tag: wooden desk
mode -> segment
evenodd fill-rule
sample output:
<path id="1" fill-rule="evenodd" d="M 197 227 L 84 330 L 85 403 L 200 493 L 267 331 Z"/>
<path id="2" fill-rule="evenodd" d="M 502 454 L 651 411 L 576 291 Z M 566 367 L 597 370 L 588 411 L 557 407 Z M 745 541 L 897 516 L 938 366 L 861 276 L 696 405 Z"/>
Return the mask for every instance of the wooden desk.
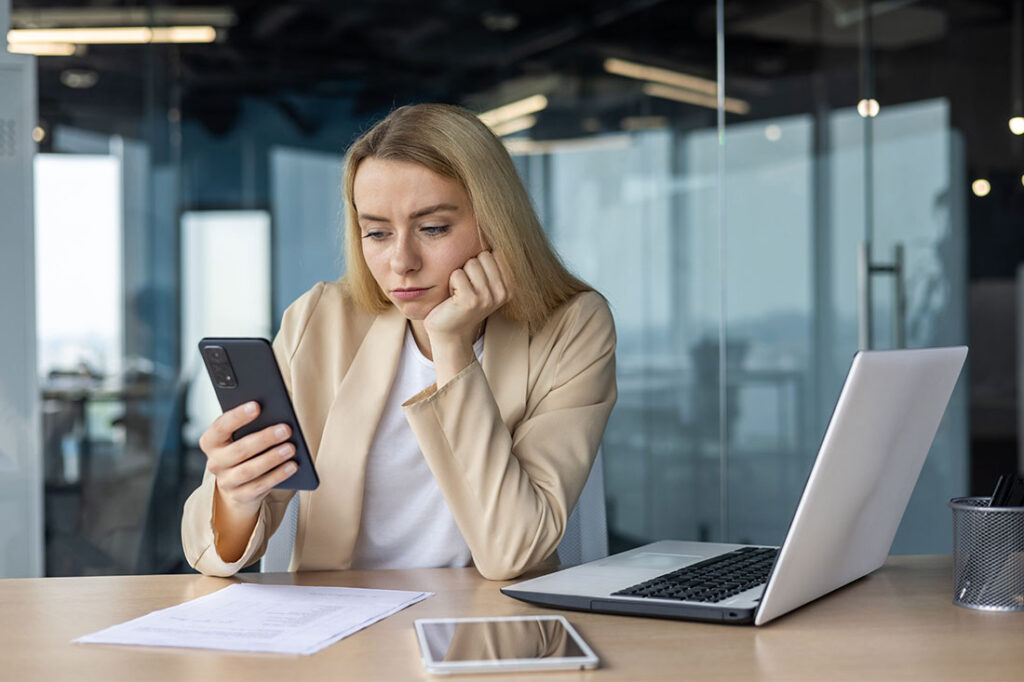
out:
<path id="1" fill-rule="evenodd" d="M 951 605 L 951 557 L 892 557 L 881 571 L 761 628 L 702 624 L 562 611 L 601 657 L 602 669 L 586 672 L 528 673 L 516 678 L 532 680 L 796 680 L 1024 680 L 1024 613 L 981 613 Z M 499 583 L 484 581 L 471 568 L 290 574 L 245 574 L 242 581 L 428 590 L 437 594 L 310 657 L 70 644 L 72 638 L 220 589 L 233 581 L 194 575 L 97 577 L 0 580 L 0 670 L 5 680 L 205 680 L 228 681 L 401 680 L 428 679 L 421 666 L 411 622 L 420 617 L 511 615 L 551 611 L 509 599 L 498 592 Z M 514 676 L 479 676 L 496 682 Z"/>

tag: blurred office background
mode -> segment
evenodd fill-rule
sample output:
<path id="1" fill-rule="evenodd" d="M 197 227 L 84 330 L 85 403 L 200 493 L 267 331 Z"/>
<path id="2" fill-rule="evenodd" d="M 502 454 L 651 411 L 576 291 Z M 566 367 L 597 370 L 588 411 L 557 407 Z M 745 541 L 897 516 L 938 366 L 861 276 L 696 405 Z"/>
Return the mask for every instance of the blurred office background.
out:
<path id="1" fill-rule="evenodd" d="M 397 104 L 442 100 L 492 114 L 487 119 L 508 145 L 550 237 L 571 268 L 606 295 L 617 319 L 619 399 L 603 441 L 611 550 L 665 538 L 781 543 L 855 350 L 969 343 L 970 355 L 895 542 L 894 553 L 950 552 L 949 497 L 990 492 L 997 473 L 1020 468 L 1019 318 L 1024 292 L 1024 116 L 1021 0 L 624 0 L 580 2 L 521 0 L 226 2 L 2 0 L 9 17 L 8 50 L 38 56 L 0 55 L 0 188 L 4 186 L 0 306 L 8 325 L 0 339 L 0 505 L 9 521 L 0 532 L 0 575 L 70 575 L 184 571 L 178 530 L 182 501 L 200 480 L 205 461 L 196 440 L 218 410 L 194 344 L 203 335 L 273 335 L 285 307 L 312 284 L 341 275 L 341 155 L 355 136 Z M 31 33 L 40 29 L 135 27 L 134 34 Z"/>

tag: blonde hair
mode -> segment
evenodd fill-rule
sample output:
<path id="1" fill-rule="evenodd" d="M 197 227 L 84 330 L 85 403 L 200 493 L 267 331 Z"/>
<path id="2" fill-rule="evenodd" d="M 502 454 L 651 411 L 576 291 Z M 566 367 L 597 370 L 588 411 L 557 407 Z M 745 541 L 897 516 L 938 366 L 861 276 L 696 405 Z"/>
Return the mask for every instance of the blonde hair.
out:
<path id="1" fill-rule="evenodd" d="M 475 114 L 459 107 L 441 104 L 417 104 L 396 109 L 357 140 L 347 152 L 344 177 L 346 274 L 343 279 L 356 303 L 369 312 L 383 312 L 391 303 L 372 276 L 362 254 L 361 234 L 353 198 L 354 180 L 360 163 L 367 158 L 417 163 L 440 175 L 458 181 L 467 193 L 481 234 L 503 267 L 512 296 L 501 312 L 509 319 L 528 323 L 531 330 L 539 329 L 555 309 L 580 292 L 593 289 L 569 273 L 550 245 L 509 155 L 503 144 Z"/>

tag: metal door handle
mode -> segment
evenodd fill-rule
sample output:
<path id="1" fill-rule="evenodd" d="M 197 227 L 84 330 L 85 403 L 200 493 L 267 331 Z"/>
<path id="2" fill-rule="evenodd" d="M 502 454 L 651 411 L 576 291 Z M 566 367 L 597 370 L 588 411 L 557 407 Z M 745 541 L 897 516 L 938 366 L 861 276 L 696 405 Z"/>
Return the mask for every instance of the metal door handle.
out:
<path id="1" fill-rule="evenodd" d="M 901 243 L 895 244 L 893 250 L 893 261 L 889 263 L 873 263 L 871 257 L 871 243 L 866 241 L 859 244 L 858 255 L 858 345 L 861 350 L 870 350 L 873 345 L 873 320 L 872 277 L 876 275 L 891 275 L 893 279 L 892 334 L 892 348 L 902 348 L 906 346 L 905 310 L 906 302 L 904 276 L 904 249 Z"/>

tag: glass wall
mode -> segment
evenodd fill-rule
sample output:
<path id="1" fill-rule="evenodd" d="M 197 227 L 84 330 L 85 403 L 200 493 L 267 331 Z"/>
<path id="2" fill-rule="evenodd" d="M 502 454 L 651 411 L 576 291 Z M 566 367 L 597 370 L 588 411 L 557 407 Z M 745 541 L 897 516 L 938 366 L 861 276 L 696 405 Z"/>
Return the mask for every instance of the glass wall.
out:
<path id="1" fill-rule="evenodd" d="M 781 542 L 851 361 L 857 349 L 971 344 L 971 366 L 958 385 L 894 546 L 896 552 L 949 552 L 948 497 L 986 493 L 995 473 L 1017 464 L 1017 382 L 993 321 L 1016 313 L 1017 267 L 1024 257 L 1019 218 L 1023 195 L 1024 145 L 1006 126 L 1021 104 L 1016 2 L 635 3 L 609 10 L 557 7 L 497 12 L 489 5 L 442 12 L 399 1 L 323 16 L 297 5 L 295 22 L 240 6 L 214 46 L 91 46 L 68 57 L 39 57 L 40 120 L 36 183 L 38 333 L 46 488 L 47 574 L 185 571 L 178 531 L 181 505 L 206 466 L 195 441 L 215 411 L 193 347 L 200 336 L 227 333 L 223 308 L 202 308 L 255 287 L 247 333 L 274 334 L 286 306 L 316 282 L 342 274 L 341 156 L 354 137 L 396 104 L 440 99 L 482 111 L 541 94 L 545 105 L 499 131 L 510 150 L 551 240 L 570 267 L 607 297 L 617 323 L 619 398 L 603 442 L 611 550 L 662 538 Z M 228 240 L 247 248 L 217 247 L 211 216 L 256 216 L 255 236 Z M 218 284 L 205 277 L 241 258 L 250 269 Z M 77 169 L 83 179 L 49 182 L 56 168 Z M 30 2 L 14 2 L 13 22 L 28 21 Z M 404 45 L 383 58 L 367 45 Z M 54 210 L 73 207 L 56 228 Z"/>

